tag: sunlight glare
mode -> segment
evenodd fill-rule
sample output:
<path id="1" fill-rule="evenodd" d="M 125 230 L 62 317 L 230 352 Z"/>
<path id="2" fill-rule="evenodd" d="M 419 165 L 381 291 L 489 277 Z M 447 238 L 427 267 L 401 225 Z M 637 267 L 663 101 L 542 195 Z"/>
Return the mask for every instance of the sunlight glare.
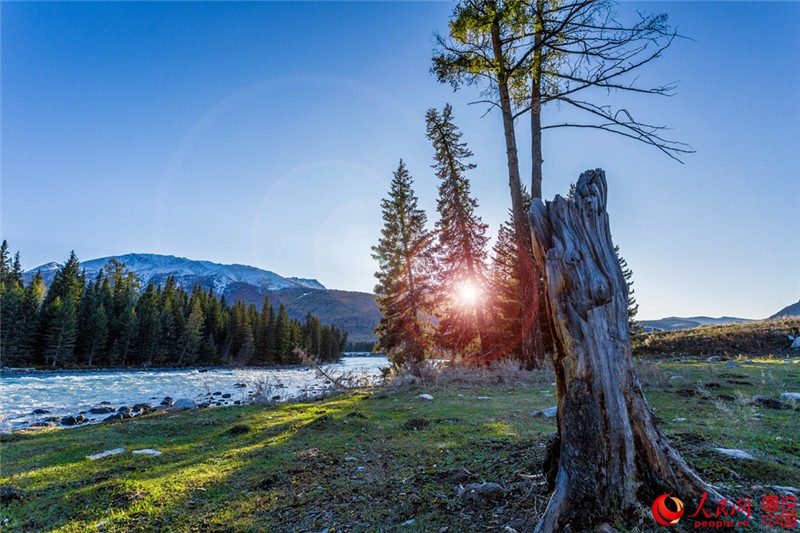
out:
<path id="1" fill-rule="evenodd" d="M 478 297 L 478 293 L 477 289 L 474 285 L 470 283 L 466 283 L 460 287 L 459 292 L 460 297 L 463 302 L 468 304 L 472 304 L 476 301 Z"/>

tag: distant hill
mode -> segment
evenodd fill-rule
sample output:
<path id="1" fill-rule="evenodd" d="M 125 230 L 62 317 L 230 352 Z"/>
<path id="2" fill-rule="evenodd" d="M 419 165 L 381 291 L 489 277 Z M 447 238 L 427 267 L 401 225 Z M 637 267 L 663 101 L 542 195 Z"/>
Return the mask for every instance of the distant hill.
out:
<path id="1" fill-rule="evenodd" d="M 144 287 L 149 283 L 162 284 L 170 277 L 174 277 L 177 284 L 189 291 L 197 284 L 220 295 L 224 295 L 229 302 L 240 300 L 260 306 L 265 297 L 269 297 L 275 307 L 283 303 L 291 317 L 303 320 L 307 312 L 317 315 L 324 324 L 332 324 L 347 329 L 350 341 L 369 341 L 376 340 L 372 330 L 381 318 L 373 294 L 352 291 L 330 290 L 314 279 L 281 276 L 273 272 L 246 265 L 233 264 L 229 265 L 156 254 L 126 254 L 89 260 L 81 263 L 89 280 L 113 258 L 125 263 L 127 267 L 138 276 Z M 49 285 L 61 264 L 51 262 L 33 269 L 23 274 L 27 283 L 36 272 L 41 272 L 45 283 Z"/>
<path id="2" fill-rule="evenodd" d="M 786 307 L 779 311 L 775 314 L 768 318 L 772 319 L 785 318 L 792 317 L 796 317 L 800 316 L 800 301 L 797 302 Z"/>
<path id="3" fill-rule="evenodd" d="M 704 316 L 697 316 L 693 317 L 670 317 L 654 320 L 645 320 L 639 321 L 645 332 L 670 331 L 689 329 L 707 325 L 717 325 L 752 322 L 751 319 L 732 317 L 721 317 L 717 318 Z"/>
<path id="4" fill-rule="evenodd" d="M 726 316 L 718 318 L 703 316 L 696 316 L 694 317 L 670 317 L 654 320 L 645 320 L 639 321 L 645 332 L 649 333 L 663 331 L 673 331 L 696 328 L 702 326 L 732 324 L 751 322 L 754 320 Z M 800 301 L 799 301 L 784 308 L 768 318 L 769 320 L 783 318 L 800 317 Z"/>
<path id="5" fill-rule="evenodd" d="M 652 356 L 705 357 L 712 356 L 735 357 L 741 355 L 752 357 L 764 355 L 779 356 L 796 356 L 797 350 L 791 348 L 793 339 L 800 334 L 800 317 L 778 318 L 717 325 L 712 324 L 698 328 L 653 332 L 638 336 L 633 341 L 633 353 L 637 356 Z"/>

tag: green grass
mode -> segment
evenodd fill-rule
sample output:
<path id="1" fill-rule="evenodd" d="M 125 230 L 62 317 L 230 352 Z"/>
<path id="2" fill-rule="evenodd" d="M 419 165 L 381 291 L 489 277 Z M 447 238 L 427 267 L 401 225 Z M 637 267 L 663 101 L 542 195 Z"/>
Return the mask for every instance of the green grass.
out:
<path id="1" fill-rule="evenodd" d="M 451 531 L 501 529 L 506 523 L 520 531 L 530 530 L 550 498 L 539 472 L 548 435 L 556 430 L 555 420 L 531 416 L 530 412 L 556 404 L 552 388 L 540 378 L 508 384 L 471 385 L 439 382 L 410 389 L 353 392 L 316 402 L 280 405 L 276 407 L 242 406 L 149 416 L 121 422 L 60 430 L 18 433 L 1 438 L 2 484 L 22 490 L 24 498 L 2 506 L 0 520 L 3 530 L 108 531 L 313 531 L 331 527 L 338 531 L 410 530 L 429 531 L 448 525 Z M 800 365 L 759 359 L 731 370 L 720 365 L 664 363 L 640 365 L 639 371 L 648 399 L 663 429 L 702 476 L 737 498 L 750 496 L 757 503 L 769 484 L 800 486 L 800 426 L 797 411 L 754 408 L 745 402 L 754 394 L 772 395 L 800 389 Z M 458 481 L 497 481 L 508 491 L 504 503 L 483 510 L 462 507 L 457 495 Z M 164 453 L 159 457 L 135 456 L 128 453 L 91 462 L 84 456 L 120 446 L 129 449 L 156 448 Z M 756 462 L 727 459 L 712 450 L 715 446 L 747 449 L 757 457 Z M 245 423 L 251 431 L 233 435 L 227 430 Z M 416 398 L 422 391 L 434 395 L 433 402 Z M 646 530 L 653 521 L 648 516 L 640 520 Z"/>

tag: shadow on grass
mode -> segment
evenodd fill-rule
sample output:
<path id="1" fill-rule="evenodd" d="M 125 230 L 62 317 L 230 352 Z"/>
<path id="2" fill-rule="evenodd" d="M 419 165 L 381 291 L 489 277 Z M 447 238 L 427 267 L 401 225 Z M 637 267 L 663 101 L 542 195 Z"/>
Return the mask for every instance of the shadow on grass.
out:
<path id="1" fill-rule="evenodd" d="M 508 424 L 500 422 L 485 424 L 452 416 L 462 400 L 452 400 L 446 405 L 432 405 L 405 398 L 414 408 L 394 404 L 392 397 L 375 400 L 357 392 L 311 403 L 284 405 L 277 408 L 258 407 L 220 408 L 177 415 L 164 415 L 12 439 L 3 474 L 3 483 L 20 486 L 29 494 L 26 499 L 3 508 L 3 516 L 20 529 L 31 530 L 61 527 L 67 530 L 92 530 L 99 521 L 105 530 L 167 528 L 181 530 L 194 528 L 274 530 L 346 523 L 391 524 L 407 515 L 435 515 L 456 510 L 455 488 L 441 481 L 441 472 L 469 468 L 480 478 L 508 475 L 507 461 L 486 455 L 486 442 L 516 439 Z M 114 447 L 160 449 L 161 457 L 134 456 L 128 453 L 90 462 L 83 456 Z M 434 421 L 422 431 L 406 429 L 402 423 L 417 415 Z M 517 469 L 535 469 L 537 459 L 521 453 Z M 228 430 L 236 425 L 246 425 L 250 430 L 233 436 Z"/>

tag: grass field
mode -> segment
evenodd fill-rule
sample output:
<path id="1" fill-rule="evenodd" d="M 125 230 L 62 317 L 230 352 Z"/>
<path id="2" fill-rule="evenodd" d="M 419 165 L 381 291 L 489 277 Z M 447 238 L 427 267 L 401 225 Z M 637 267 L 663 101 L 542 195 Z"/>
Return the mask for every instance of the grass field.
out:
<path id="1" fill-rule="evenodd" d="M 531 416 L 531 412 L 555 405 L 554 389 L 546 372 L 483 376 L 479 379 L 440 378 L 401 389 L 387 388 L 347 393 L 316 402 L 267 406 L 245 406 L 146 416 L 117 423 L 7 435 L 2 438 L 2 487 L 16 489 L 22 498 L 3 504 L 0 516 L 3 531 L 113 531 L 321 531 L 441 531 L 532 530 L 549 498 L 540 470 L 547 438 L 556 428 L 555 419 Z M 748 405 L 754 394 L 775 397 L 785 391 L 800 391 L 800 363 L 761 359 L 728 370 L 720 363 L 644 363 L 637 366 L 644 390 L 661 425 L 694 469 L 733 498 L 751 497 L 758 511 L 762 495 L 773 492 L 772 485 L 800 487 L 800 427 L 797 410 L 777 410 Z M 502 501 L 485 509 L 464 506 L 458 496 L 458 485 L 476 481 L 494 481 L 506 490 Z M 125 453 L 91 462 L 86 455 L 118 447 L 159 449 L 159 458 Z M 629 519 L 628 529 L 650 530 L 654 524 L 647 508 Z M 719 454 L 714 447 L 745 449 L 757 459 L 737 460 Z M 419 399 L 420 392 L 432 395 L 434 400 Z"/>

